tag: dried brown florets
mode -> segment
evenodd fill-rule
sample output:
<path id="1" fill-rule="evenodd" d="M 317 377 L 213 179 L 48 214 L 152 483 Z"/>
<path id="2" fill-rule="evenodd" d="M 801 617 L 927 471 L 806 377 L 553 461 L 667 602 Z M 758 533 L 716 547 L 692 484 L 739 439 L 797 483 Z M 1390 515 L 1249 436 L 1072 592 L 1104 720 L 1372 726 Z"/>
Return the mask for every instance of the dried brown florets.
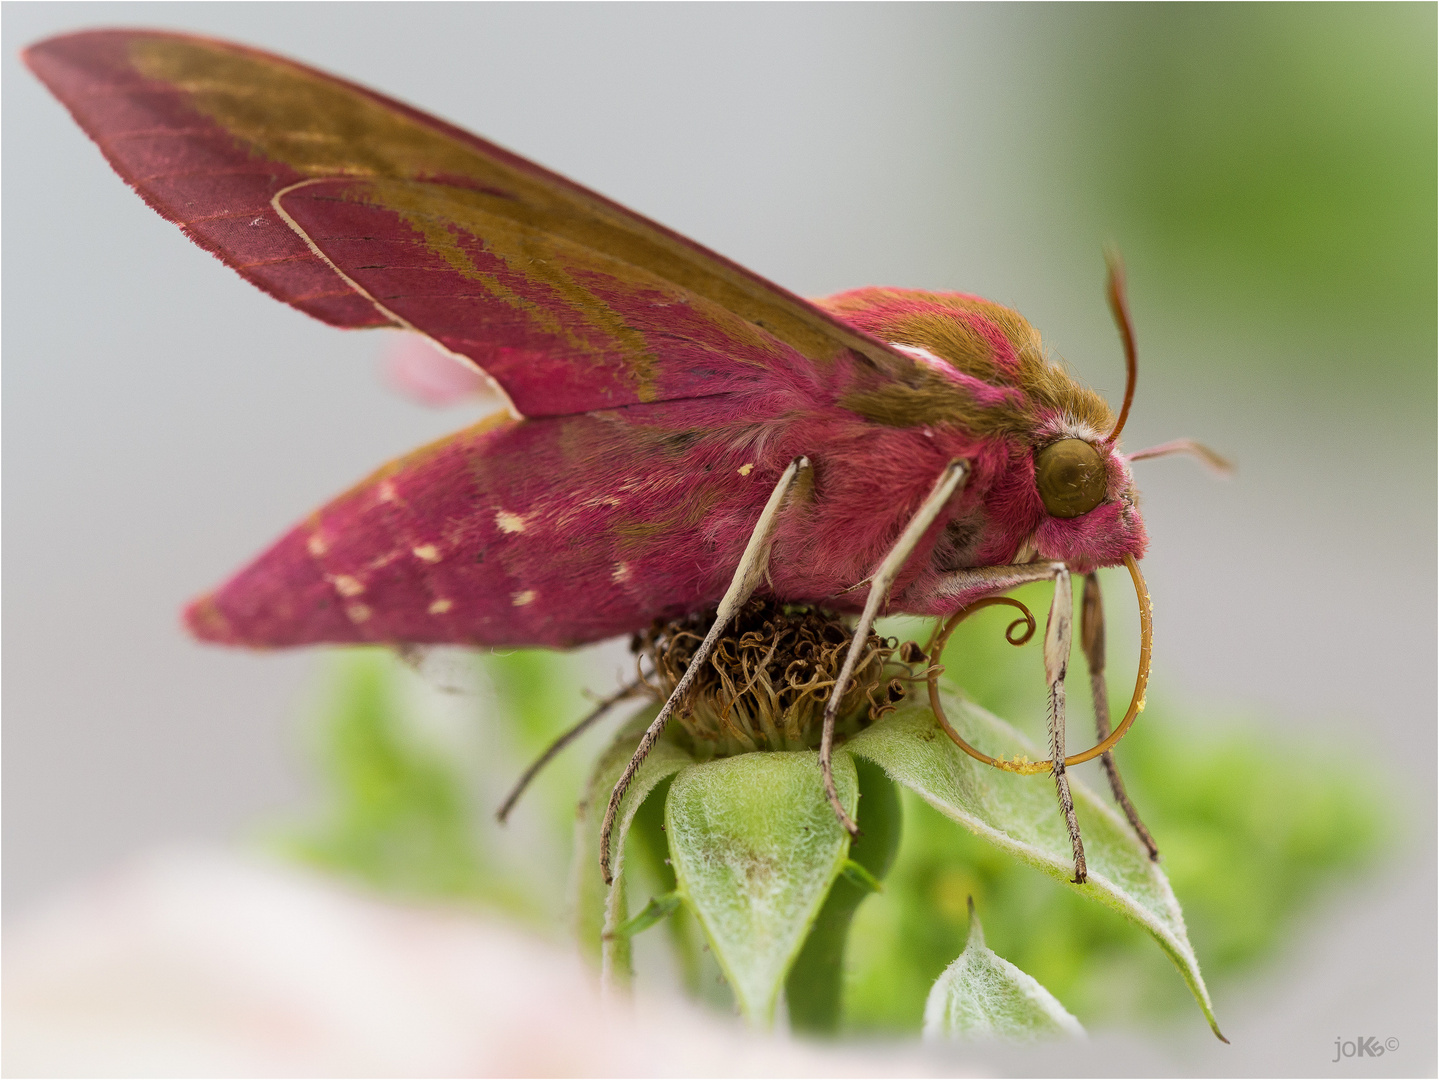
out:
<path id="1" fill-rule="evenodd" d="M 824 708 L 853 636 L 845 618 L 813 607 L 779 604 L 772 600 L 751 600 L 718 641 L 704 670 L 700 672 L 674 715 L 684 733 L 674 732 L 699 758 L 726 756 L 759 750 L 809 750 L 819 746 Z M 837 739 L 852 735 L 897 706 L 924 667 L 924 655 L 912 641 L 899 648 L 896 641 L 870 634 L 840 707 L 836 729 Z M 633 639 L 632 650 L 641 658 L 642 680 L 658 701 L 666 700 L 680 680 L 713 621 L 713 612 L 657 624 Z"/>

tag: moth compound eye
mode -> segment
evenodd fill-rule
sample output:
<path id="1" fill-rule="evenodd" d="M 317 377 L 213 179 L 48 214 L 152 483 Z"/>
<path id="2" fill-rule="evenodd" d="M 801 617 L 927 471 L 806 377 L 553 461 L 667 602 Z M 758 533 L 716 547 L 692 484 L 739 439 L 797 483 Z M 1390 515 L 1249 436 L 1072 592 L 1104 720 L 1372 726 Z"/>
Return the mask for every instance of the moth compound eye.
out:
<path id="1" fill-rule="evenodd" d="M 1041 448 L 1035 455 L 1035 469 L 1038 491 L 1048 513 L 1057 518 L 1073 518 L 1091 511 L 1103 500 L 1107 486 L 1106 470 L 1099 452 L 1089 443 L 1080 439 L 1066 438 Z"/>

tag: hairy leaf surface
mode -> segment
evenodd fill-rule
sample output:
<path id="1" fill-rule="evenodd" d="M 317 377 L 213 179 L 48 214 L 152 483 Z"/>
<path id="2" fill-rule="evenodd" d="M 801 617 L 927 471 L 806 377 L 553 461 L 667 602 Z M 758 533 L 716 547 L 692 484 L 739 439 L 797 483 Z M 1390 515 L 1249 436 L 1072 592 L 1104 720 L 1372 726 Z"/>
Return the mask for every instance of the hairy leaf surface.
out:
<path id="1" fill-rule="evenodd" d="M 680 888 L 701 921 L 743 1013 L 753 1024 L 766 1025 L 771 1021 L 782 984 L 849 852 L 849 838 L 826 801 L 816 752 L 749 753 L 686 768 L 674 778 L 665 810 L 672 861 Z M 843 805 L 854 814 L 859 790 L 853 760 L 841 750 L 834 755 L 834 777 Z"/>
<path id="2" fill-rule="evenodd" d="M 1027 1041 L 1064 1036 L 1084 1036 L 1084 1031 L 1079 1023 L 1050 992 L 1029 975 L 991 951 L 985 943 L 982 928 L 971 903 L 970 930 L 963 953 L 937 979 L 926 1003 L 924 1030 L 926 1038 L 999 1039 Z"/>

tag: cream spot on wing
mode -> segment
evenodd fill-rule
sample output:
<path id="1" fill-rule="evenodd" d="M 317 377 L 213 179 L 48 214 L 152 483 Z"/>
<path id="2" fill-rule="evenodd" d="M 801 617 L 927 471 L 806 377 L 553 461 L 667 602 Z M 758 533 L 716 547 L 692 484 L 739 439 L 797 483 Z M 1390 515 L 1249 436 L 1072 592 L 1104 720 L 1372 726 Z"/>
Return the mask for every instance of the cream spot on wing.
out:
<path id="1" fill-rule="evenodd" d="M 445 598 L 440 598 L 432 602 L 428 608 L 428 613 L 432 615 L 439 615 L 448 612 L 453 606 L 452 600 Z"/>
<path id="2" fill-rule="evenodd" d="M 612 581 L 619 582 L 627 581 L 631 576 L 631 569 L 628 563 L 620 562 L 614 565 L 612 572 Z"/>
<path id="3" fill-rule="evenodd" d="M 740 476 L 748 476 L 754 467 L 753 463 L 748 463 L 737 469 Z"/>
<path id="4" fill-rule="evenodd" d="M 423 544 L 414 547 L 412 550 L 414 556 L 425 562 L 434 563 L 440 561 L 440 555 L 436 546 L 432 544 Z"/>
<path id="5" fill-rule="evenodd" d="M 311 556 L 317 558 L 323 556 L 328 551 L 328 545 L 325 539 L 318 531 L 310 535 L 307 541 L 307 550 Z"/>
<path id="6" fill-rule="evenodd" d="M 534 590 L 524 590 L 524 591 L 512 594 L 512 602 L 513 606 L 523 606 L 532 602 L 535 598 L 537 594 Z"/>
<path id="7" fill-rule="evenodd" d="M 354 577 L 347 575 L 336 575 L 331 580 L 334 587 L 341 596 L 348 597 L 358 596 L 366 590 L 364 584 Z"/>
<path id="8" fill-rule="evenodd" d="M 392 482 L 386 479 L 380 483 L 377 489 L 377 500 L 381 502 L 393 502 L 398 501 L 398 494 Z"/>
<path id="9" fill-rule="evenodd" d="M 366 605 L 362 603 L 354 603 L 345 608 L 346 614 L 351 621 L 356 624 L 360 624 L 366 621 L 371 617 L 372 613 L 371 609 Z"/>
<path id="10" fill-rule="evenodd" d="M 503 532 L 510 534 L 519 534 L 525 531 L 526 523 L 524 517 L 510 512 L 501 510 L 495 514 L 495 522 L 498 528 Z"/>

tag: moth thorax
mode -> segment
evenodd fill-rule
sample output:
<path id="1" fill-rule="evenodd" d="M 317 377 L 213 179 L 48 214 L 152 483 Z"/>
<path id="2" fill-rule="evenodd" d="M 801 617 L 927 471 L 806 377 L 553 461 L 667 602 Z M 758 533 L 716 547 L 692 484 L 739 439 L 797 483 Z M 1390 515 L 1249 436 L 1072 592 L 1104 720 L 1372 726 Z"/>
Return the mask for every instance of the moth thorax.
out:
<path id="1" fill-rule="evenodd" d="M 751 600 L 718 640 L 712 653 L 677 709 L 670 731 L 700 760 L 757 751 L 811 751 L 820 745 L 824 710 L 854 634 L 844 617 L 812 607 L 780 604 L 770 600 Z M 870 633 L 840 706 L 836 728 L 837 738 L 851 736 L 897 706 L 916 677 L 912 668 L 900 660 L 896 642 Z M 657 700 L 666 700 L 689 667 L 689 663 L 714 621 L 713 612 L 657 624 L 633 640 L 632 648 L 651 671 L 645 682 Z"/>

